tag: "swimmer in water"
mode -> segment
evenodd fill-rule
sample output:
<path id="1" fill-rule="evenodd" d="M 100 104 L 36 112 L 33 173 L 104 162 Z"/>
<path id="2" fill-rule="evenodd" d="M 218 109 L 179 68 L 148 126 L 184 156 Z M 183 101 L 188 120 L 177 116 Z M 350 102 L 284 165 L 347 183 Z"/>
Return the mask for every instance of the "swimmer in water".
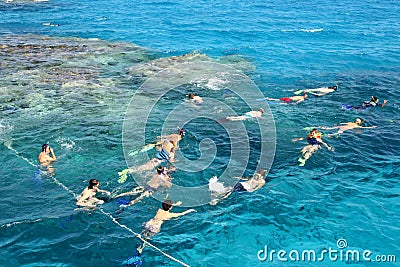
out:
<path id="1" fill-rule="evenodd" d="M 108 191 L 99 189 L 100 183 L 98 180 L 94 179 L 90 179 L 88 187 L 87 186 L 79 196 L 77 200 L 76 205 L 83 207 L 88 207 L 92 208 L 99 204 L 103 204 L 105 202 L 104 201 L 97 198 L 95 196 L 97 192 L 102 193 L 109 195 L 112 194 Z"/>
<path id="2" fill-rule="evenodd" d="M 136 187 L 132 190 L 128 192 L 117 195 L 115 198 L 131 195 L 135 195 L 139 193 L 142 193 L 139 197 L 129 202 L 128 204 L 120 205 L 120 207 L 125 207 L 134 205 L 141 201 L 144 197 L 149 197 L 159 189 L 159 187 L 167 188 L 171 188 L 172 186 L 172 177 L 168 175 L 167 171 L 168 171 L 165 167 L 161 166 L 157 167 L 157 171 L 152 177 L 146 184 L 144 188 L 140 186 Z"/>
<path id="3" fill-rule="evenodd" d="M 51 167 L 51 163 L 57 161 L 57 158 L 54 152 L 53 148 L 50 147 L 49 144 L 43 144 L 42 146 L 42 150 L 38 156 L 39 166 L 44 169 L 45 169 L 51 173 L 49 174 L 53 174 L 54 170 L 55 169 Z"/>
<path id="4" fill-rule="evenodd" d="M 203 103 L 203 99 L 199 96 L 195 95 L 192 93 L 191 92 L 188 96 L 191 102 L 194 103 L 200 104 Z"/>
<path id="5" fill-rule="evenodd" d="M 335 85 L 330 87 L 323 87 L 311 89 L 300 90 L 295 92 L 294 94 L 309 93 L 316 96 L 323 96 L 329 93 L 335 92 L 338 88 L 338 84 Z"/>
<path id="6" fill-rule="evenodd" d="M 308 143 L 308 145 L 304 146 L 301 151 L 301 158 L 300 156 L 298 160 L 299 162 L 299 166 L 304 166 L 306 162 L 312 155 L 314 153 L 321 148 L 321 145 L 325 146 L 329 151 L 334 151 L 334 149 L 327 144 L 322 140 L 322 134 L 316 129 L 314 129 L 309 132 L 307 139 Z M 291 141 L 296 142 L 300 140 L 304 140 L 306 138 L 296 138 Z"/>
<path id="7" fill-rule="evenodd" d="M 241 121 L 253 118 L 260 118 L 263 114 L 265 109 L 261 108 L 257 111 L 251 111 L 247 112 L 243 115 L 239 116 L 229 116 L 225 118 L 226 120 L 233 121 Z"/>
<path id="8" fill-rule="evenodd" d="M 155 216 L 149 221 L 145 224 L 144 228 L 145 228 L 142 234 L 147 238 L 149 238 L 160 232 L 163 222 L 168 220 L 182 216 L 192 212 L 196 212 L 196 210 L 192 209 L 190 209 L 180 213 L 174 213 L 170 212 L 170 211 L 175 204 L 175 207 L 178 203 L 173 204 L 172 200 L 167 200 L 162 203 L 162 208 L 158 209 L 158 210 Z M 137 249 L 139 254 L 141 254 L 144 247 L 145 247 L 145 243 L 144 243 L 139 247 Z"/>
<path id="9" fill-rule="evenodd" d="M 378 126 L 371 126 L 365 127 L 367 126 L 361 126 L 361 125 L 366 122 L 360 118 L 356 118 L 354 122 L 340 123 L 343 125 L 331 127 L 323 127 L 321 128 L 327 130 L 338 129 L 338 132 L 335 134 L 333 135 L 339 135 L 348 130 L 360 128 L 375 128 Z"/>
<path id="10" fill-rule="evenodd" d="M 298 104 L 304 101 L 309 96 L 305 92 L 303 96 L 299 96 L 285 97 L 277 99 L 273 98 L 266 97 L 265 99 L 268 101 L 283 101 L 288 104 L 293 101 L 296 103 L 294 104 Z"/>
<path id="11" fill-rule="evenodd" d="M 259 189 L 264 186 L 266 182 L 265 179 L 266 174 L 266 170 L 260 169 L 250 178 L 246 178 L 242 177 L 239 182 L 236 183 L 234 187 L 224 187 L 223 183 L 219 182 L 216 176 L 212 177 L 209 182 L 209 191 L 210 189 L 212 199 L 210 203 L 212 205 L 216 205 L 220 201 L 230 196 L 234 192 L 242 192 L 244 191 L 249 192 L 253 192 Z"/>
<path id="12" fill-rule="evenodd" d="M 370 101 L 363 101 L 361 105 L 357 106 L 353 106 L 345 104 L 342 104 L 342 110 L 362 110 L 367 109 L 373 107 L 383 107 L 387 104 L 388 100 L 384 100 L 382 104 L 379 104 L 379 100 L 376 96 L 372 96 Z"/>
<path id="13" fill-rule="evenodd" d="M 154 158 L 142 165 L 136 168 L 129 168 L 129 172 L 140 172 L 145 171 L 152 170 L 159 165 L 164 162 L 175 162 L 175 152 L 178 148 L 179 142 L 185 134 L 185 129 L 179 129 L 177 134 L 170 134 L 172 135 L 158 137 L 159 141 L 156 144 L 156 146 L 161 146 L 161 150 L 156 153 Z"/>

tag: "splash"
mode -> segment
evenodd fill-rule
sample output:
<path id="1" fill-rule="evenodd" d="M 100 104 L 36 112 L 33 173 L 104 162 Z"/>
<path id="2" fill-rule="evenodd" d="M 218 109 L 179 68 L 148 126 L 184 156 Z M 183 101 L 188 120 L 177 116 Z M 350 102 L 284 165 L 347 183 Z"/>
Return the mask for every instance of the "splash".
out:
<path id="1" fill-rule="evenodd" d="M 325 29 L 322 28 L 319 28 L 315 29 L 301 29 L 302 32 L 311 32 L 309 33 L 321 32 Z"/>
<path id="2" fill-rule="evenodd" d="M 70 150 L 74 149 L 76 144 L 75 143 L 74 141 L 69 138 L 63 137 L 58 137 L 60 138 L 56 139 L 57 144 L 62 148 L 67 149 L 65 150 Z"/>

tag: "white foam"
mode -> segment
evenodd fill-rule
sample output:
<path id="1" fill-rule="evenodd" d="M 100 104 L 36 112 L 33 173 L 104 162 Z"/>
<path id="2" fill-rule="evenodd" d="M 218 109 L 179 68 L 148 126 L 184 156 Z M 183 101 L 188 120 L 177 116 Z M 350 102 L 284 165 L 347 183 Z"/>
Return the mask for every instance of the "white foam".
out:
<path id="1" fill-rule="evenodd" d="M 61 147 L 62 148 L 69 150 L 73 149 L 75 146 L 76 145 L 74 141 L 69 138 L 62 137 L 58 137 L 56 141 Z"/>
<path id="2" fill-rule="evenodd" d="M 321 28 L 316 28 L 318 29 L 301 29 L 301 31 L 306 32 L 314 33 L 315 32 L 321 32 L 325 29 Z"/>

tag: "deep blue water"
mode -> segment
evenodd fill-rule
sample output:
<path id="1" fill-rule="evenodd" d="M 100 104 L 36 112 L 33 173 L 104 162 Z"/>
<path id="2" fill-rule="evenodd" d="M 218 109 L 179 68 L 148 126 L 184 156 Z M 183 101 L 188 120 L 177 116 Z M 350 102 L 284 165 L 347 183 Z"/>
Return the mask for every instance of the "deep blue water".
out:
<path id="1" fill-rule="evenodd" d="M 376 262 L 350 262 L 340 261 L 305 262 L 259 261 L 256 254 L 266 246 L 271 250 L 308 250 L 337 249 L 337 239 L 347 239 L 348 249 L 371 250 L 374 255 L 397 255 L 397 265 L 400 259 L 399 171 L 400 167 L 399 149 L 400 27 L 400 4 L 396 1 L 199 1 L 147 1 L 53 1 L 46 3 L 17 2 L 0 4 L 0 151 L 3 164 L 0 173 L 0 225 L 0 266 L 123 266 L 122 261 L 132 255 L 138 241 L 130 232 L 114 223 L 103 211 L 119 218 L 118 222 L 140 234 L 143 223 L 152 218 L 161 203 L 151 198 L 116 215 L 117 202 L 104 203 L 102 210 L 75 211 L 74 194 L 79 194 L 91 177 L 101 180 L 103 189 L 123 191 L 136 185 L 131 176 L 126 183 L 119 184 L 117 172 L 126 168 L 122 140 L 122 130 L 126 111 L 132 97 L 146 79 L 139 69 L 146 63 L 168 67 L 173 61 L 162 62 L 170 57 L 195 52 L 242 70 L 266 97 L 290 97 L 295 90 L 339 84 L 339 90 L 323 97 L 312 97 L 298 105 L 269 104 L 276 129 L 276 151 L 266 185 L 256 192 L 234 194 L 216 206 L 204 205 L 196 207 L 197 212 L 165 223 L 160 234 L 153 237 L 152 243 L 167 253 L 192 266 L 379 266 Z M 174 174 L 176 183 L 193 186 L 206 183 L 212 175 L 221 175 L 229 159 L 229 146 L 224 129 L 209 120 L 199 118 L 186 125 L 189 132 L 181 144 L 181 151 L 190 161 L 200 157 L 200 141 L 208 138 L 214 141 L 218 150 L 215 160 L 210 167 L 198 172 L 178 171 Z M 201 96 L 218 99 L 241 113 L 249 110 L 244 103 L 232 96 L 223 97 L 223 89 L 242 90 L 216 78 L 212 86 L 177 87 L 160 100 L 146 127 L 146 141 L 154 140 L 168 114 L 182 102 L 187 90 L 197 90 Z M 296 164 L 303 142 L 291 143 L 292 138 L 307 135 L 303 127 L 336 125 L 353 120 L 359 116 L 378 128 L 348 131 L 337 138 L 324 138 L 336 151 L 319 150 L 302 168 Z M 40 145 L 49 141 L 58 156 L 55 176 L 37 175 L 36 163 Z M 255 120 L 244 124 L 250 135 L 251 156 L 244 175 L 251 175 L 257 164 L 260 131 Z M 357 105 L 373 95 L 389 100 L 387 107 L 358 111 L 341 111 L 341 103 Z M 143 266 L 181 266 L 150 248 L 145 248 Z M 218 117 L 218 105 L 204 104 L 201 108 Z M 145 109 L 147 102 L 138 102 L 137 113 Z M 150 101 L 156 92 L 149 92 L 143 101 Z M 395 263 L 378 263 L 383 266 L 395 266 Z M 189 107 L 189 115 L 199 112 Z M 228 80 L 237 76 L 227 73 Z M 164 127 L 176 129 L 176 124 Z"/>

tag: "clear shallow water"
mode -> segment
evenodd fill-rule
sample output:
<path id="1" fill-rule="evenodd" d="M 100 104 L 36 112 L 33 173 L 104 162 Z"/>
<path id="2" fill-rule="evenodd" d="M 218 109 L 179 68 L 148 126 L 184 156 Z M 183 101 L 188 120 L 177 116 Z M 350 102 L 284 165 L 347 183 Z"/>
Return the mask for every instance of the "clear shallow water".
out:
<path id="1" fill-rule="evenodd" d="M 339 83 L 339 91 L 321 98 L 313 97 L 299 105 L 270 105 L 277 129 L 277 152 L 265 187 L 252 194 L 235 194 L 215 207 L 201 206 L 196 213 L 164 224 L 162 233 L 153 238 L 153 243 L 171 255 L 193 266 L 309 266 L 313 263 L 260 262 L 256 253 L 266 245 L 272 249 L 309 249 L 336 248 L 338 238 L 346 238 L 350 248 L 368 249 L 377 254 L 395 254 L 400 258 L 398 216 L 399 202 L 399 109 L 398 105 L 399 73 L 399 4 L 394 1 L 332 2 L 297 2 L 249 3 L 237 1 L 219 2 L 196 1 L 188 2 L 158 1 L 147 3 L 119 1 L 87 2 L 83 3 L 54 1 L 49 3 L 0 3 L 1 19 L 0 136 L 3 144 L 0 148 L 4 167 L 0 171 L 2 200 L 0 204 L 1 240 L 0 265 L 5 266 L 121 266 L 123 260 L 132 254 L 137 241 L 131 234 L 114 223 L 100 212 L 77 212 L 72 194 L 47 177 L 36 178 L 36 169 L 27 162 L 35 163 L 41 143 L 48 141 L 55 148 L 59 161 L 56 166 L 56 179 L 76 194 L 80 193 L 89 178 L 95 177 L 101 180 L 105 189 L 127 189 L 135 184 L 131 181 L 122 185 L 117 183 L 117 172 L 126 167 L 121 144 L 121 132 L 124 114 L 131 97 L 143 80 L 130 70 L 152 60 L 199 51 L 222 62 L 230 62 L 250 76 L 266 96 L 273 97 L 289 96 L 295 90 Z M 353 120 L 358 115 L 379 128 L 347 132 L 338 138 L 325 139 L 336 150 L 333 154 L 324 149 L 311 158 L 304 168 L 298 168 L 296 161 L 303 144 L 290 142 L 291 138 L 305 135 L 304 126 L 329 126 Z M 141 231 L 143 223 L 153 216 L 160 203 L 150 199 L 143 203 L 125 211 L 119 221 L 137 232 Z M 340 103 L 357 104 L 373 95 L 390 100 L 386 108 L 357 112 L 340 110 Z M 147 249 L 144 254 L 145 266 L 179 266 L 153 250 Z M 184 146 L 189 157 L 196 156 L 195 138 L 190 135 Z M 190 129 L 200 139 L 209 135 L 210 131 L 203 131 L 199 122 Z M 104 211 L 114 213 L 117 203 L 104 204 Z M 320 266 L 345 266 L 344 262 L 314 263 Z M 210 171 L 192 177 L 205 180 L 211 176 Z M 149 140 L 157 135 L 157 126 L 149 130 Z M 41 23 L 61 24 L 59 27 L 45 26 Z M 364 262 L 351 266 L 375 266 Z M 44 42 L 40 36 L 55 36 Z M 213 91 L 205 90 L 204 95 L 213 96 Z M 234 100 L 227 98 L 227 103 L 238 105 Z M 218 160 L 222 162 L 227 158 L 223 153 Z M 106 41 L 86 39 L 98 38 Z"/>

